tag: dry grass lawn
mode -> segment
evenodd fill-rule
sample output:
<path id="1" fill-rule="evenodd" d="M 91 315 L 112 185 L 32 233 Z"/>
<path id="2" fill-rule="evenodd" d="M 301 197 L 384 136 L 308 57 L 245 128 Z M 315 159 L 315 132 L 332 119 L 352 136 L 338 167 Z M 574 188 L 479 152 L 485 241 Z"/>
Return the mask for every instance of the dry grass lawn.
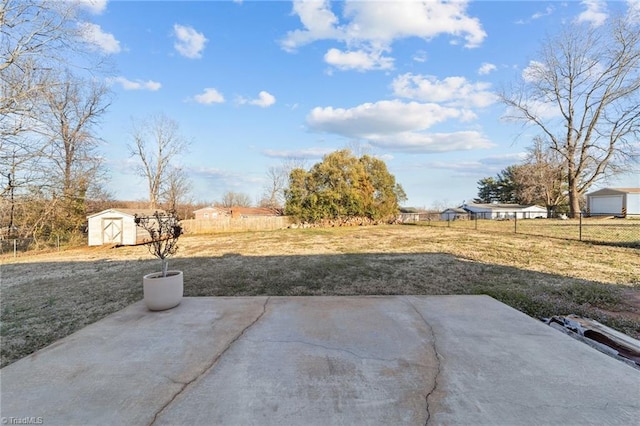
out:
<path id="1" fill-rule="evenodd" d="M 307 229 L 183 236 L 178 256 L 171 260 L 169 267 L 185 271 L 185 296 L 321 295 L 444 294 L 488 294 L 536 318 L 573 313 L 595 319 L 637 338 L 640 332 L 640 250 L 514 234 L 493 234 L 467 230 L 404 225 L 350 228 Z M 61 252 L 31 254 L 16 258 L 3 256 L 0 273 L 2 367 L 142 298 L 142 275 L 159 269 L 159 263 L 142 247 L 78 248 Z"/>

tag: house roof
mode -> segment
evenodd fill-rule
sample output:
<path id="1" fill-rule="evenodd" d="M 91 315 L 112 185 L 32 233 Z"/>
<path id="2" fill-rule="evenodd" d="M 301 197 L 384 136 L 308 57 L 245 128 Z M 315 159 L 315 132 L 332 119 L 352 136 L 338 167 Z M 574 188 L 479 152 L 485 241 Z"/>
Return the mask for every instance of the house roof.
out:
<path id="1" fill-rule="evenodd" d="M 452 212 L 453 213 L 467 214 L 468 212 L 462 208 L 460 207 L 456 208 L 448 208 L 441 212 L 442 213 Z"/>
<path id="2" fill-rule="evenodd" d="M 598 190 L 585 194 L 588 196 L 592 195 L 605 194 L 618 193 L 622 194 L 629 193 L 640 193 L 640 188 L 604 188 L 599 190 Z"/>
<path id="3" fill-rule="evenodd" d="M 537 205 L 530 205 L 510 204 L 506 203 L 500 204 L 493 204 L 473 203 L 469 203 L 462 206 L 462 208 L 468 209 L 472 209 L 499 210 L 508 210 L 512 211 L 517 210 L 536 209 L 545 210 L 547 209 Z"/>
<path id="4" fill-rule="evenodd" d="M 209 206 L 211 207 L 206 207 L 195 210 L 194 213 L 206 211 L 225 212 L 227 212 L 227 209 L 220 208 L 216 207 L 213 207 Z"/>

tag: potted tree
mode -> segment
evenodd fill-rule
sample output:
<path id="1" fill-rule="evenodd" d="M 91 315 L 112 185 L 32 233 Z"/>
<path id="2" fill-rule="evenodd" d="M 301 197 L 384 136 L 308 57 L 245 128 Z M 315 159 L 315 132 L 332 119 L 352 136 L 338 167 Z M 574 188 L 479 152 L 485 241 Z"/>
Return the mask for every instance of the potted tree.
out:
<path id="1" fill-rule="evenodd" d="M 150 216 L 141 216 L 135 215 L 135 223 L 149 234 L 144 242 L 147 246 L 151 254 L 161 260 L 162 271 L 148 274 L 143 277 L 143 284 L 144 302 L 149 309 L 154 311 L 170 309 L 178 305 L 183 297 L 183 271 L 168 271 L 168 258 L 176 253 L 178 249 L 177 241 L 183 231 L 176 212 L 156 212 Z"/>

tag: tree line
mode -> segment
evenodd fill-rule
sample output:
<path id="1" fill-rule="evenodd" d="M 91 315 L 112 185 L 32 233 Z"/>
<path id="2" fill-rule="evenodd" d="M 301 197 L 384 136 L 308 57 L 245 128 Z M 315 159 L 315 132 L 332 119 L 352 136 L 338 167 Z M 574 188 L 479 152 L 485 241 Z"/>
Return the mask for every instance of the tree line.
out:
<path id="1" fill-rule="evenodd" d="M 48 2 L 33 0 L 1 0 L 0 11 L 0 168 L 2 174 L 2 234 L 37 237 L 67 236 L 78 232 L 83 227 L 87 198 L 99 199 L 103 196 L 101 183 L 104 176 L 103 161 L 98 151 L 100 140 L 96 134 L 96 127 L 111 101 L 109 90 L 102 79 L 98 78 L 108 67 L 107 59 L 95 52 L 84 36 L 85 27 L 77 24 L 83 19 L 79 6 L 71 2 Z"/>
<path id="2" fill-rule="evenodd" d="M 82 236 L 88 212 L 113 199 L 105 188 L 108 175 L 100 148 L 99 125 L 111 102 L 111 93 L 107 83 L 112 67 L 110 60 L 88 41 L 86 21 L 81 2 L 34 0 L 0 0 L 0 182 L 0 237 L 32 238 L 37 241 L 52 239 L 71 240 Z M 175 160 L 188 146 L 189 142 L 180 134 L 178 123 L 160 113 L 146 118 L 132 120 L 128 150 L 137 161 L 136 172 L 148 182 L 150 208 L 176 209 L 190 188 L 187 176 Z"/>

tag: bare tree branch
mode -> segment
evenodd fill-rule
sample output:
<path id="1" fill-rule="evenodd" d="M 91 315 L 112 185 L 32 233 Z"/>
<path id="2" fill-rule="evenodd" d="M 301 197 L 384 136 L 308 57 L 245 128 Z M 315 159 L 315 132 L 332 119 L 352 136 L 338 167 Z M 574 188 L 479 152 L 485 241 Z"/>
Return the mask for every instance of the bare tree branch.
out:
<path id="1" fill-rule="evenodd" d="M 133 141 L 129 146 L 131 156 L 138 158 L 140 162 L 136 169 L 137 174 L 146 179 L 148 187 L 150 208 L 158 208 L 163 187 L 167 184 L 170 177 L 171 166 L 177 167 L 176 162 L 179 155 L 187 150 L 189 143 L 180 133 L 178 123 L 163 114 L 159 114 L 139 121 L 134 120 L 131 133 Z"/>

